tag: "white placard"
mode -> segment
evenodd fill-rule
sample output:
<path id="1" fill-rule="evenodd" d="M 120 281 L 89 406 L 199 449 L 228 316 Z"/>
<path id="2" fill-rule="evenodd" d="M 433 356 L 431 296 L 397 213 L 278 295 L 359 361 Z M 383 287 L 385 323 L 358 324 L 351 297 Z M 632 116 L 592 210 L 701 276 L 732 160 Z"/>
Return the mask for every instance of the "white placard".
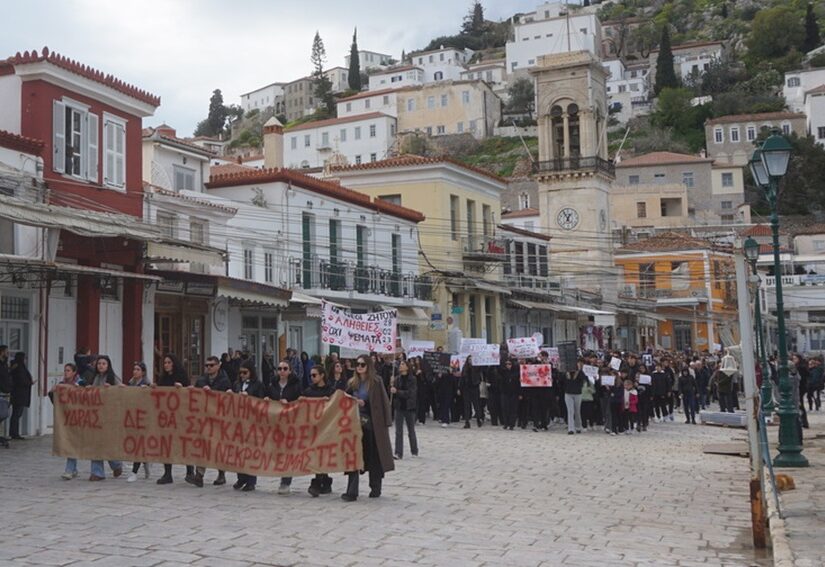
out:
<path id="1" fill-rule="evenodd" d="M 598 377 L 598 373 L 599 371 L 597 366 L 587 365 L 583 365 L 582 370 L 587 377 L 591 384 L 595 384 L 595 382 Z"/>
<path id="2" fill-rule="evenodd" d="M 397 310 L 391 310 L 360 314 L 355 314 L 342 307 L 323 301 L 322 306 L 323 319 L 322 324 L 322 342 L 363 352 L 377 352 L 385 354 L 395 353 L 397 332 Z"/>
<path id="3" fill-rule="evenodd" d="M 435 341 L 425 341 L 415 340 L 413 341 L 404 342 L 404 350 L 408 358 L 419 357 L 423 357 L 423 353 L 429 351 L 435 351 Z"/>
<path id="4" fill-rule="evenodd" d="M 649 385 L 652 383 L 652 379 L 650 375 L 644 374 L 640 374 L 639 377 L 639 384 L 644 385 Z"/>
<path id="5" fill-rule="evenodd" d="M 507 345 L 510 356 L 520 359 L 533 358 L 538 357 L 540 351 L 539 348 L 539 344 L 534 336 L 532 337 L 512 338 L 507 340 Z"/>
<path id="6" fill-rule="evenodd" d="M 611 375 L 603 375 L 601 378 L 601 385 L 604 386 L 609 386 L 611 387 L 615 385 L 615 376 Z"/>
<path id="7" fill-rule="evenodd" d="M 618 371 L 620 370 L 622 361 L 618 358 L 614 357 L 612 357 L 610 361 L 610 366 L 613 370 Z"/>

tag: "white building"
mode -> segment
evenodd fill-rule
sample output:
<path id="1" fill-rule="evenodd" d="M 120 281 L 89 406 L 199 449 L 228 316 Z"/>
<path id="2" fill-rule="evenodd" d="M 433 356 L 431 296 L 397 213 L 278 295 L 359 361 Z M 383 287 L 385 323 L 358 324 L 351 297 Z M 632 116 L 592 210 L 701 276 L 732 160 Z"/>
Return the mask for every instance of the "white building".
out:
<path id="1" fill-rule="evenodd" d="M 280 332 L 287 336 L 287 345 L 312 354 L 328 352 L 329 347 L 320 343 L 319 305 L 321 298 L 345 305 L 357 312 L 379 310 L 390 306 L 399 308 L 400 315 L 419 313 L 431 308 L 429 280 L 418 275 L 418 223 L 424 219 L 420 213 L 367 196 L 332 182 L 324 181 L 281 167 L 274 155 L 268 169 L 229 176 L 214 176 L 207 186 L 211 197 L 228 199 L 239 211 L 229 224 L 244 235 L 229 242 L 229 276 L 264 285 L 285 287 L 294 291 L 290 309 L 283 313 Z M 242 331 L 243 321 L 229 321 L 230 335 Z M 412 327 L 401 327 L 401 336 L 410 340 L 414 334 Z M 266 136 L 279 136 L 277 128 Z"/>
<path id="2" fill-rule="evenodd" d="M 819 86 L 806 92 L 805 97 L 805 107 L 804 111 L 807 118 L 807 126 L 808 134 L 814 137 L 817 143 L 821 145 L 825 145 L 825 83 Z"/>
<path id="3" fill-rule="evenodd" d="M 482 80 L 489 84 L 497 95 L 503 100 L 507 100 L 508 76 L 506 66 L 506 61 L 503 59 L 491 60 L 468 65 L 466 70 L 461 73 L 461 80 Z"/>
<path id="4" fill-rule="evenodd" d="M 393 59 L 391 55 L 364 50 L 358 50 L 359 66 L 362 71 L 374 68 L 381 68 L 390 65 Z M 351 57 L 349 53 L 345 57 L 345 67 L 349 70 Z"/>
<path id="5" fill-rule="evenodd" d="M 412 63 L 424 70 L 424 84 L 447 80 L 460 80 L 462 75 L 475 52 L 469 49 L 460 49 L 442 46 L 440 49 L 418 53 L 411 56 Z"/>
<path id="6" fill-rule="evenodd" d="M 324 71 L 324 74 L 330 82 L 332 86 L 332 92 L 337 93 L 347 91 L 349 88 L 348 78 L 349 72 L 347 68 L 339 67 L 334 67 Z"/>
<path id="7" fill-rule="evenodd" d="M 513 39 L 506 43 L 506 61 L 508 73 L 512 73 L 528 69 L 535 66 L 539 56 L 576 51 L 588 51 L 596 57 L 600 56 L 601 40 L 601 25 L 593 8 L 576 9 L 561 3 L 543 3 L 533 12 L 519 15 L 513 24 Z"/>
<path id="8" fill-rule="evenodd" d="M 270 107 L 275 107 L 283 104 L 284 90 L 285 83 L 281 82 L 275 82 L 257 89 L 241 95 L 241 106 L 245 112 L 255 109 L 261 110 Z"/>
<path id="9" fill-rule="evenodd" d="M 649 67 L 646 63 L 638 64 L 628 67 L 623 60 L 617 58 L 603 61 L 603 66 L 609 73 L 606 85 L 609 107 L 621 123 L 625 123 L 632 117 L 650 113 L 651 105 L 649 99 L 649 85 L 648 81 Z"/>
<path id="10" fill-rule="evenodd" d="M 368 86 L 368 90 L 372 91 L 379 90 L 384 90 L 390 88 L 395 89 L 410 86 L 416 86 L 424 84 L 425 80 L 425 71 L 420 67 L 407 65 L 398 67 L 388 68 L 376 73 L 369 75 Z"/>
<path id="11" fill-rule="evenodd" d="M 394 143 L 397 125 L 397 119 L 393 116 L 379 112 L 371 113 L 340 118 L 304 123 L 286 130 L 284 134 L 284 162 L 288 168 L 298 169 L 322 167 L 334 153 L 343 156 L 349 164 L 357 164 L 386 158 L 389 150 Z"/>
<path id="12" fill-rule="evenodd" d="M 367 91 L 345 98 L 337 99 L 337 114 L 338 118 L 343 118 L 372 113 L 379 112 L 390 116 L 397 117 L 398 111 L 397 107 L 398 89 L 383 89 L 385 90 Z"/>
<path id="13" fill-rule="evenodd" d="M 674 69 L 679 77 L 684 80 L 692 75 L 699 77 L 701 73 L 709 69 L 711 63 L 723 56 L 725 47 L 723 43 L 718 41 L 709 42 L 690 42 L 672 46 Z M 655 49 L 649 54 L 650 74 L 650 85 L 655 84 L 655 71 L 659 50 Z"/>
<path id="14" fill-rule="evenodd" d="M 530 208 L 529 201 L 520 203 L 529 206 L 516 210 L 502 213 L 501 220 L 502 224 L 512 226 L 516 228 L 533 232 L 541 232 L 541 214 L 539 208 Z M 519 197 L 520 202 L 524 198 Z"/>
<path id="15" fill-rule="evenodd" d="M 804 69 L 787 72 L 785 78 L 783 92 L 788 108 L 793 112 L 801 112 L 805 111 L 806 95 L 807 92 L 821 85 L 825 84 L 825 68 L 817 68 L 813 69 Z"/>

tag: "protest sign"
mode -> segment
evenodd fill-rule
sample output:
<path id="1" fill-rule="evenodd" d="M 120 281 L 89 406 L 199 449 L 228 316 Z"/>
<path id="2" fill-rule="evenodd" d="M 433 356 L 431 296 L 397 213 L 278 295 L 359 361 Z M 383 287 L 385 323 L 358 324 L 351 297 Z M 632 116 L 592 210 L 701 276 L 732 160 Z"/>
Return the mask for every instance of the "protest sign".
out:
<path id="1" fill-rule="evenodd" d="M 404 350 L 408 358 L 418 357 L 422 357 L 426 351 L 431 351 L 435 350 L 435 345 L 434 341 L 408 341 L 404 343 Z"/>
<path id="2" fill-rule="evenodd" d="M 303 398 L 288 404 L 227 392 L 189 388 L 74 387 L 61 385 L 55 390 L 53 451 L 56 455 L 83 459 L 186 464 L 263 476 L 293 476 L 363 469 L 362 431 L 356 401 L 339 391 L 332 398 Z"/>
<path id="3" fill-rule="evenodd" d="M 423 361 L 431 370 L 433 374 L 449 373 L 450 371 L 451 354 L 447 353 L 432 351 L 423 352 Z"/>
<path id="4" fill-rule="evenodd" d="M 654 360 L 653 355 L 648 353 L 646 353 L 642 355 L 642 359 L 645 366 L 649 368 L 653 367 Z"/>
<path id="5" fill-rule="evenodd" d="M 520 381 L 522 387 L 552 387 L 552 376 L 551 365 L 547 364 L 539 365 L 520 365 Z"/>
<path id="6" fill-rule="evenodd" d="M 558 343 L 557 347 L 559 352 L 559 370 L 563 372 L 573 372 L 577 370 L 578 349 L 576 341 L 566 341 Z"/>
<path id="7" fill-rule="evenodd" d="M 620 370 L 622 361 L 618 358 L 616 357 L 612 357 L 610 361 L 610 366 L 613 370 L 618 371 Z"/>
<path id="8" fill-rule="evenodd" d="M 601 385 L 604 386 L 611 386 L 611 387 L 615 385 L 615 376 L 611 375 L 602 375 L 601 378 Z"/>
<path id="9" fill-rule="evenodd" d="M 639 374 L 639 384 L 644 385 L 649 385 L 652 383 L 652 379 L 650 375 L 644 374 Z"/>
<path id="10" fill-rule="evenodd" d="M 587 377 L 591 384 L 595 384 L 595 382 L 598 377 L 598 367 L 590 365 L 583 365 L 582 371 Z"/>
<path id="11" fill-rule="evenodd" d="M 323 320 L 321 327 L 321 338 L 324 343 L 355 350 L 362 352 L 377 352 L 385 354 L 394 353 L 396 348 L 397 324 L 397 310 L 391 310 L 360 314 L 352 313 L 344 308 L 324 301 L 322 305 Z"/>
<path id="12" fill-rule="evenodd" d="M 521 338 L 512 338 L 507 340 L 507 345 L 510 356 L 521 359 L 534 358 L 539 356 L 539 343 L 537 342 L 535 337 L 523 337 Z"/>
<path id="13" fill-rule="evenodd" d="M 548 353 L 548 359 L 551 365 L 555 368 L 559 368 L 560 364 L 560 360 L 559 349 L 556 347 L 548 347 L 541 350 Z"/>
<path id="14" fill-rule="evenodd" d="M 450 362 L 450 367 L 451 371 L 458 371 L 460 372 L 463 368 L 465 358 L 464 360 L 460 355 L 451 355 Z"/>
<path id="15" fill-rule="evenodd" d="M 485 339 L 472 339 L 462 339 L 460 345 L 459 355 L 460 361 L 460 366 L 462 369 L 468 355 L 472 355 L 472 361 L 474 366 L 497 366 L 500 362 L 500 349 L 499 345 L 492 344 L 487 344 Z"/>

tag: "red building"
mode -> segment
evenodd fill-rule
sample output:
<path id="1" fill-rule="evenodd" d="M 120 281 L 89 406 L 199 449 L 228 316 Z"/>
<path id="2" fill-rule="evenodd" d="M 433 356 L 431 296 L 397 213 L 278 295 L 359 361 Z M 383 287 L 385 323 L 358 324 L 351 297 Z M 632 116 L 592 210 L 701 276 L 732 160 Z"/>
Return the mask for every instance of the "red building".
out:
<path id="1" fill-rule="evenodd" d="M 70 362 L 77 346 L 112 355 L 116 373 L 129 377 L 133 360 L 142 360 L 152 347 L 143 342 L 143 297 L 144 287 L 143 262 L 148 231 L 139 226 L 143 211 L 142 158 L 142 119 L 152 115 L 160 103 L 160 98 L 113 77 L 43 48 L 42 52 L 18 53 L 0 63 L 0 130 L 43 142 L 43 179 L 48 189 L 46 202 L 55 206 L 53 226 L 60 233 L 52 260 L 78 266 L 72 286 L 76 291 L 71 303 L 76 321 L 75 328 L 60 335 L 48 334 L 52 341 L 60 341 L 60 360 L 49 361 L 47 373 L 54 373 L 55 363 Z M 63 206 L 88 210 L 86 229 L 79 229 L 77 221 L 60 215 Z M 41 352 L 57 352 L 54 348 L 40 344 Z M 98 233 L 94 227 L 107 225 Z"/>

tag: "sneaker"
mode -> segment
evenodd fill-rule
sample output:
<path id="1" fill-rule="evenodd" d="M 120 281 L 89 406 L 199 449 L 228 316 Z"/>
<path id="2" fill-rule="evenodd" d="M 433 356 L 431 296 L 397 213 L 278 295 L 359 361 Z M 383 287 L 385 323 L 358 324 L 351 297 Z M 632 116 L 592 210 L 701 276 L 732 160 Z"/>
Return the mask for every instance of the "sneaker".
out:
<path id="1" fill-rule="evenodd" d="M 567 434 L 570 435 L 574 435 L 574 432 L 572 431 L 568 431 Z"/>
<path id="2" fill-rule="evenodd" d="M 577 434 L 581 434 L 582 432 L 582 430 L 578 430 L 574 432 Z"/>
<path id="3" fill-rule="evenodd" d="M 611 431 L 609 434 L 612 436 L 616 436 L 616 433 Z"/>
<path id="4" fill-rule="evenodd" d="M 441 426 L 443 428 L 447 428 L 448 426 L 448 424 L 446 423 L 442 423 Z"/>
<path id="5" fill-rule="evenodd" d="M 332 489 L 331 484 L 323 484 L 320 489 L 320 493 L 321 495 L 330 494 L 332 493 Z"/>
<path id="6" fill-rule="evenodd" d="M 72 480 L 77 474 L 76 472 L 72 473 L 73 472 L 65 472 L 60 477 L 64 480 Z"/>
<path id="7" fill-rule="evenodd" d="M 277 491 L 277 494 L 282 495 L 289 495 L 291 492 L 291 486 L 289 485 L 284 484 L 280 484 Z"/>
<path id="8" fill-rule="evenodd" d="M 148 463 L 144 463 L 144 478 L 148 480 L 150 478 L 151 474 L 150 464 Z"/>
<path id="9" fill-rule="evenodd" d="M 669 421 L 672 422 L 674 421 L 674 417 L 672 413 L 670 416 L 669 414 Z"/>
<path id="10" fill-rule="evenodd" d="M 136 481 L 138 477 L 137 478 L 137 474 L 133 472 L 132 474 L 131 472 L 127 478 L 127 482 L 129 483 L 132 483 Z"/>
<path id="11" fill-rule="evenodd" d="M 90 481 L 101 481 L 105 480 L 105 477 L 103 477 L 95 475 L 90 475 L 89 480 Z"/>

